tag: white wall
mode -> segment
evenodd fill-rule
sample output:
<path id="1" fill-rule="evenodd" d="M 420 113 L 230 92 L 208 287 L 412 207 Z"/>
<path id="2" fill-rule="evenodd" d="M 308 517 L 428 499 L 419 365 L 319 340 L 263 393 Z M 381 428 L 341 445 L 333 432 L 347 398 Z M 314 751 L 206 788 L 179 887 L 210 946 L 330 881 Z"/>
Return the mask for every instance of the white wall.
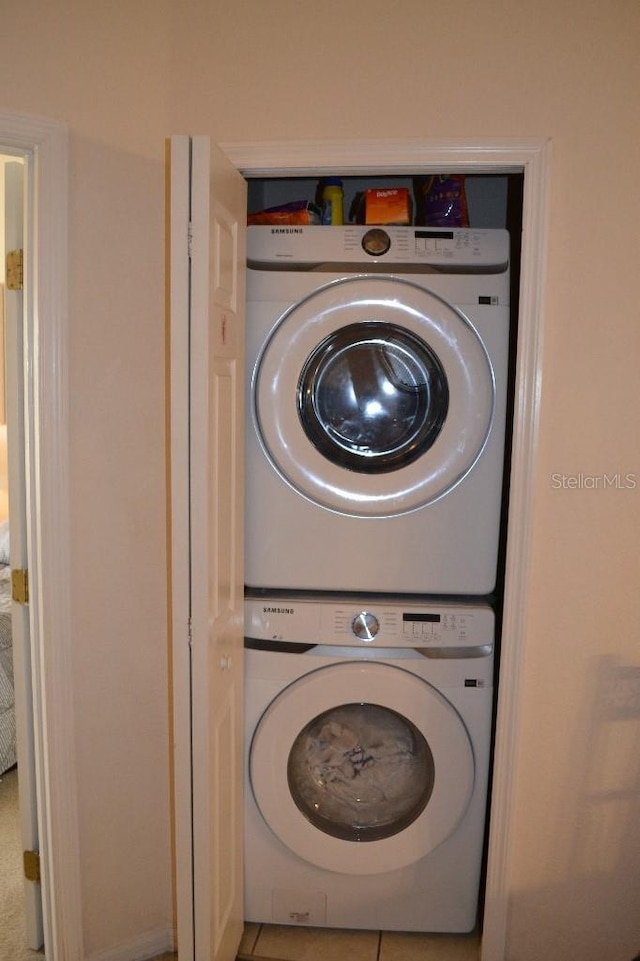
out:
<path id="1" fill-rule="evenodd" d="M 150 940 L 170 933 L 173 923 L 170 852 L 165 497 L 164 141 L 167 130 L 163 89 L 167 82 L 166 20 L 163 3 L 73 2 L 24 3 L 14 26 L 4 19 L 1 62 L 3 107 L 67 121 L 70 132 L 70 451 L 73 662 L 79 774 L 79 823 L 86 957 L 148 934 Z"/>
<path id="2" fill-rule="evenodd" d="M 76 584 L 73 617 L 85 937 L 88 955 L 171 924 L 165 545 L 164 137 L 171 133 L 205 133 L 217 140 L 550 137 L 553 145 L 548 276 L 545 298 L 540 440 L 535 485 L 535 535 L 526 628 L 512 900 L 509 927 L 509 961 L 629 961 L 640 943 L 636 905 L 638 886 L 638 712 L 614 710 L 637 675 L 639 456 L 637 361 L 640 350 L 637 298 L 640 138 L 637 111 L 640 10 L 634 0 L 463 1 L 445 8 L 419 0 L 315 0 L 182 0 L 22 2 L 19 23 L 3 25 L 2 87 L 4 106 L 67 121 L 71 136 L 71 317 L 73 560 Z M 600 476 L 617 472 L 637 474 L 636 489 L 556 487 L 553 474 Z"/>

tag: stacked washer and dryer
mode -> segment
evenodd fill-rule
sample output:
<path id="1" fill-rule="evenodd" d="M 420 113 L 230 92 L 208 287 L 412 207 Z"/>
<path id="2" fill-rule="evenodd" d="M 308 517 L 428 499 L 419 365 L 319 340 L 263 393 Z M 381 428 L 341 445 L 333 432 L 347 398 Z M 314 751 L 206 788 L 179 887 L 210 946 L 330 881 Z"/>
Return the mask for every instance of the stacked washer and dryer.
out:
<path id="1" fill-rule="evenodd" d="M 495 588 L 501 515 L 509 335 L 509 236 L 504 230 L 353 226 L 248 228 L 247 335 L 248 378 L 246 486 L 246 725 L 245 916 L 248 921 L 410 931 L 466 932 L 476 925 L 485 825 L 493 707 L 494 613 L 487 598 Z"/>

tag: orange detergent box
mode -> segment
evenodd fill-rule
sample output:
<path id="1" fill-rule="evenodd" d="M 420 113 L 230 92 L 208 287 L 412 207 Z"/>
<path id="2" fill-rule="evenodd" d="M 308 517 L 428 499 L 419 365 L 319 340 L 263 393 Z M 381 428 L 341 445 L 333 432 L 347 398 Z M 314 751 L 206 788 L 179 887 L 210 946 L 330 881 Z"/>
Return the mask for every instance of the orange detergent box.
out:
<path id="1" fill-rule="evenodd" d="M 369 225 L 411 225 L 411 203 L 410 192 L 408 188 L 383 188 L 381 189 L 368 189 L 365 193 L 365 223 Z"/>

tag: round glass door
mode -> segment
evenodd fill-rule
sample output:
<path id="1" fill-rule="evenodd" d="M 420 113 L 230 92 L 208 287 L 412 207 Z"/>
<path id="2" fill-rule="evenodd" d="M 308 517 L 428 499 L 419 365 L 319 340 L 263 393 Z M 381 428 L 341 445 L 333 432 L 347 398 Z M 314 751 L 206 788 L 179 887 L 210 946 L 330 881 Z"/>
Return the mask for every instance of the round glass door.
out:
<path id="1" fill-rule="evenodd" d="M 492 427 L 495 397 L 493 370 L 483 342 L 465 316 L 434 293 L 401 278 L 361 276 L 335 281 L 319 288 L 285 313 L 276 325 L 257 360 L 252 379 L 253 418 L 257 435 L 273 467 L 292 488 L 319 506 L 351 516 L 394 516 L 416 510 L 447 494 L 470 472 L 481 454 Z"/>
<path id="2" fill-rule="evenodd" d="M 427 741 L 411 721 L 386 707 L 367 703 L 341 705 L 323 713 L 306 724 L 293 743 L 288 762 L 288 781 L 290 793 L 297 807 L 308 820 L 325 834 L 350 841 L 374 841 L 390 837 L 406 829 L 424 811 L 433 790 L 435 771 L 433 757 Z"/>
<path id="3" fill-rule="evenodd" d="M 364 473 L 392 471 L 412 463 L 430 448 L 438 436 L 447 415 L 449 394 L 446 376 L 438 357 L 426 343 L 404 328 L 386 323 L 366 322 L 341 328 L 325 338 L 311 354 L 303 368 L 298 389 L 298 410 L 305 433 L 319 452 L 339 466 Z"/>

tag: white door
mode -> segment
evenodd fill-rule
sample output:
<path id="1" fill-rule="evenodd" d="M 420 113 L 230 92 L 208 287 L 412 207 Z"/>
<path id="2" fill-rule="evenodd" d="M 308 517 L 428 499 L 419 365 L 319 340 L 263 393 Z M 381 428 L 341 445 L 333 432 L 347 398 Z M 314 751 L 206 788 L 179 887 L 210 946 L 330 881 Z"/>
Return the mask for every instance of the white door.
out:
<path id="1" fill-rule="evenodd" d="M 23 351 L 23 295 L 21 290 L 10 290 L 6 284 L 5 297 L 6 404 L 9 459 L 9 494 L 11 553 L 12 570 L 28 569 L 26 526 L 26 492 L 24 446 L 25 441 Z M 12 621 L 21 839 L 23 851 L 39 852 L 39 838 L 37 806 L 29 611 L 28 606 L 14 601 L 12 605 Z M 5 251 L 9 253 L 23 249 L 24 202 L 24 164 L 16 161 L 5 164 Z M 34 950 L 42 948 L 44 940 L 41 889 L 40 882 L 24 878 L 27 946 Z"/>
<path id="2" fill-rule="evenodd" d="M 242 827 L 243 735 L 243 402 L 244 289 L 246 182 L 207 138 L 178 137 L 171 140 L 171 323 L 171 459 L 173 645 L 175 691 L 185 691 L 183 680 L 188 676 L 191 693 L 189 705 L 177 694 L 175 709 L 177 850 L 181 853 L 191 841 L 192 865 L 185 865 L 178 857 L 178 936 L 181 961 L 232 961 L 243 931 Z"/>

